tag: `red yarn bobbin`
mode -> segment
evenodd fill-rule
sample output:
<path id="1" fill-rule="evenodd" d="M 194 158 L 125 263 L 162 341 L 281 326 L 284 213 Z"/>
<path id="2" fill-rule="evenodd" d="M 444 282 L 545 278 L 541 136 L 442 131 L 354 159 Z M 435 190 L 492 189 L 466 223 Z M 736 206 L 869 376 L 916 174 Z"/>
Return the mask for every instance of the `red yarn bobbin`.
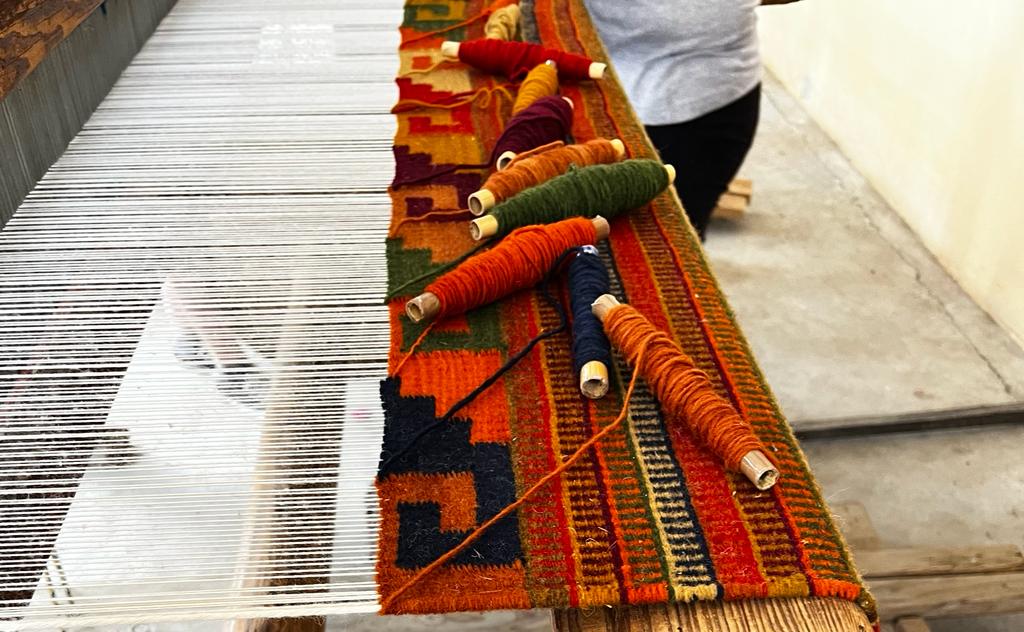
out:
<path id="1" fill-rule="evenodd" d="M 560 80 L 575 80 L 598 79 L 602 77 L 606 67 L 603 63 L 596 62 L 584 56 L 544 47 L 533 43 L 487 39 L 477 39 L 463 42 L 443 42 L 441 49 L 444 56 L 450 58 L 456 58 L 465 63 L 490 74 L 502 74 L 514 80 L 523 78 L 532 69 L 548 60 L 555 60 Z"/>

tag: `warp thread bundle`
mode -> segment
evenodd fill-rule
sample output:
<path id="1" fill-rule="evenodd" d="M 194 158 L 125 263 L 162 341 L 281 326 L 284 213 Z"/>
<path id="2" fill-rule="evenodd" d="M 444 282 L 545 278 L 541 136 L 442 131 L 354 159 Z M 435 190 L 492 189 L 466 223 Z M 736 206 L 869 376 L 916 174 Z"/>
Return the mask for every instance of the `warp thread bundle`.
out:
<path id="1" fill-rule="evenodd" d="M 592 217 L 598 215 L 611 219 L 626 211 L 644 206 L 668 187 L 674 177 L 674 169 L 657 161 L 645 159 L 633 159 L 611 164 L 602 164 L 577 168 L 570 168 L 568 172 L 522 192 L 494 207 L 489 214 L 472 221 L 470 229 L 472 237 L 478 240 L 497 235 L 502 236 L 517 228 L 528 225 L 549 223 L 576 216 Z"/>
<path id="2" fill-rule="evenodd" d="M 485 38 L 490 39 L 509 40 L 515 40 L 518 34 L 521 12 L 518 4 L 511 4 L 493 11 L 487 20 L 484 28 Z"/>

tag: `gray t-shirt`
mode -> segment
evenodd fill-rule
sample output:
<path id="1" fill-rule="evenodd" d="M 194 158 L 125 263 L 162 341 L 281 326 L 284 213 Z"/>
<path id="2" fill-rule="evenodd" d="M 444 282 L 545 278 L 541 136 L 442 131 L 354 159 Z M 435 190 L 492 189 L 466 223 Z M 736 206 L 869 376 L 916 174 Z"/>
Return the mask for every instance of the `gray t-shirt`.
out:
<path id="1" fill-rule="evenodd" d="M 760 81 L 761 73 L 756 30 L 756 11 L 758 0 L 587 0 L 586 4 L 628 95 L 642 122 L 648 125 L 664 125 L 688 121 L 726 105 L 747 93 Z"/>

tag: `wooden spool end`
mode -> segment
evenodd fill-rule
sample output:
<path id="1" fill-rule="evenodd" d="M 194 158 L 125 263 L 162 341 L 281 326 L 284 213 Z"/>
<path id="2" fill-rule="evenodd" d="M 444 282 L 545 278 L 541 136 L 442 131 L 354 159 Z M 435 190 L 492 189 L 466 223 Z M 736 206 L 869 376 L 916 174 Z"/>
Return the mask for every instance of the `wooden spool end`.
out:
<path id="1" fill-rule="evenodd" d="M 485 215 L 471 221 L 470 226 L 470 232 L 471 236 L 476 242 L 493 236 L 498 233 L 499 225 L 497 219 L 492 215 Z M 590 220 L 594 227 L 597 241 L 607 238 L 610 232 L 610 225 L 606 219 L 600 216 L 596 216 Z"/>
<path id="2" fill-rule="evenodd" d="M 760 490 L 767 490 L 774 486 L 778 480 L 780 474 L 776 468 L 760 450 L 752 450 L 745 455 L 741 461 L 740 468 L 742 473 Z"/>
<path id="3" fill-rule="evenodd" d="M 575 106 L 573 101 L 568 97 L 562 95 L 562 99 L 570 106 L 570 109 L 574 110 Z"/>
<path id="4" fill-rule="evenodd" d="M 622 160 L 625 155 L 625 145 L 621 139 L 616 138 L 609 141 L 615 151 L 617 160 Z"/>
<path id="5" fill-rule="evenodd" d="M 592 62 L 589 67 L 588 74 L 591 79 L 602 79 L 604 75 L 607 68 L 606 64 L 598 62 Z"/>
<path id="6" fill-rule="evenodd" d="M 471 221 L 470 226 L 470 233 L 473 240 L 478 241 L 491 237 L 496 234 L 499 228 L 497 219 L 492 215 L 485 215 Z"/>
<path id="7" fill-rule="evenodd" d="M 498 171 L 504 170 L 515 157 L 516 157 L 516 153 L 511 151 L 506 151 L 500 154 L 496 162 L 496 166 Z"/>
<path id="8" fill-rule="evenodd" d="M 549 59 L 544 62 L 544 64 L 549 66 L 554 69 L 557 70 L 557 63 L 554 59 Z"/>
<path id="9" fill-rule="evenodd" d="M 673 184 L 676 176 L 676 172 L 675 167 L 669 164 L 665 164 L 664 167 L 669 179 L 669 184 Z"/>
<path id="10" fill-rule="evenodd" d="M 407 302 L 405 309 L 407 315 L 415 324 L 425 320 L 430 320 L 437 316 L 440 311 L 441 305 L 437 296 L 430 292 L 426 292 Z"/>
<path id="11" fill-rule="evenodd" d="M 486 189 L 481 189 L 470 195 L 468 199 L 468 205 L 471 212 L 477 216 L 481 216 L 496 205 L 496 199 L 493 193 Z"/>
<path id="12" fill-rule="evenodd" d="M 603 323 L 607 316 L 613 308 L 620 306 L 621 304 L 612 294 L 604 294 L 597 298 L 591 306 L 592 313 Z"/>
<path id="13" fill-rule="evenodd" d="M 607 394 L 609 387 L 608 367 L 601 361 L 594 360 L 587 363 L 580 369 L 579 382 L 580 390 L 583 395 L 591 399 L 598 399 Z"/>
<path id="14" fill-rule="evenodd" d="M 446 41 L 442 43 L 440 48 L 442 56 L 450 60 L 455 60 L 459 58 L 460 43 L 453 41 Z"/>

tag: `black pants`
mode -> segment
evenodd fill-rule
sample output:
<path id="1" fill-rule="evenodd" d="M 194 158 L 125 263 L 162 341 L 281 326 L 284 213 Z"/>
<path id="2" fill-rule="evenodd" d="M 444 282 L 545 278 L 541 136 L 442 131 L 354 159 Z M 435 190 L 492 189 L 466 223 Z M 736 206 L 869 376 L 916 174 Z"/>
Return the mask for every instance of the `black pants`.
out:
<path id="1" fill-rule="evenodd" d="M 688 216 L 703 240 L 708 222 L 720 196 L 725 192 L 730 181 L 734 178 L 751 146 L 758 123 L 761 88 L 760 84 L 747 94 L 728 105 L 687 122 L 645 127 L 664 163 L 674 165 L 677 173 L 675 186 Z"/>

